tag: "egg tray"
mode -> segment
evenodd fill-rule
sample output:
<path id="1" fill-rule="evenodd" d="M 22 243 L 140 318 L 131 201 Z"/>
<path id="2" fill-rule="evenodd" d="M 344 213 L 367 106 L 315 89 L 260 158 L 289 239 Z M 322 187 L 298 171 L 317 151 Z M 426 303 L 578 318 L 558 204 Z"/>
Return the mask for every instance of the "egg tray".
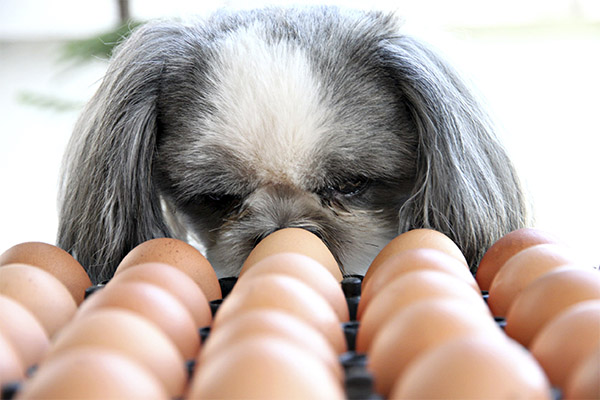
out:
<path id="1" fill-rule="evenodd" d="M 356 319 L 357 310 L 361 295 L 362 275 L 351 275 L 346 277 L 340 282 L 349 310 L 349 321 L 341 323 L 347 344 L 347 351 L 339 356 L 339 360 L 344 370 L 345 375 L 344 382 L 344 388 L 347 400 L 384 400 L 383 396 L 374 391 L 374 377 L 367 368 L 368 358 L 365 353 L 357 352 L 355 348 L 356 337 L 360 324 Z M 237 277 L 227 277 L 219 279 L 223 299 L 210 301 L 211 312 L 214 316 L 223 301 L 231 291 L 237 281 Z M 23 382 L 12 382 L 2 386 L 0 396 L 1 400 L 14 400 Z M 199 335 L 203 342 L 209 337 L 211 328 L 207 326 L 199 329 Z M 86 297 L 103 287 L 108 281 L 89 287 L 86 291 Z M 193 376 L 195 365 L 195 360 L 188 360 L 186 365 L 189 378 Z M 563 400 L 559 389 L 553 387 L 552 392 L 553 400 Z M 505 319 L 497 316 L 496 322 L 500 328 L 505 329 Z M 34 366 L 28 371 L 27 376 L 31 376 L 36 371 Z M 482 291 L 483 299 L 487 302 L 488 292 Z"/>

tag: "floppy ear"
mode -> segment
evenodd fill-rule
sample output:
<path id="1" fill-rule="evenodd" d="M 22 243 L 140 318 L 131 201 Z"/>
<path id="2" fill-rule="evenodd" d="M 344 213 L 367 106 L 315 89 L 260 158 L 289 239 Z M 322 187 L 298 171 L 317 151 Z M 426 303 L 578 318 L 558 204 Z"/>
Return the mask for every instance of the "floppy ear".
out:
<path id="1" fill-rule="evenodd" d="M 483 252 L 499 237 L 528 223 L 527 207 L 517 175 L 505 151 L 495 136 L 494 129 L 484 109 L 454 71 L 437 55 L 420 42 L 410 37 L 400 37 L 384 45 L 385 61 L 391 69 L 405 98 L 418 131 L 419 141 L 417 175 L 417 183 L 411 197 L 400 211 L 400 231 L 421 227 L 429 227 L 446 233 L 458 244 L 474 272 Z"/>
<path id="2" fill-rule="evenodd" d="M 87 270 L 93 281 L 109 279 L 120 261 L 130 249 L 141 242 L 151 238 L 169 236 L 170 232 L 164 220 L 159 196 L 152 182 L 152 163 L 157 131 L 157 100 L 159 95 L 161 75 L 165 61 L 167 48 L 175 33 L 166 26 L 148 25 L 139 29 L 117 49 L 102 84 L 81 115 L 76 125 L 65 155 L 59 199 L 59 224 L 57 244 L 74 255 Z"/>

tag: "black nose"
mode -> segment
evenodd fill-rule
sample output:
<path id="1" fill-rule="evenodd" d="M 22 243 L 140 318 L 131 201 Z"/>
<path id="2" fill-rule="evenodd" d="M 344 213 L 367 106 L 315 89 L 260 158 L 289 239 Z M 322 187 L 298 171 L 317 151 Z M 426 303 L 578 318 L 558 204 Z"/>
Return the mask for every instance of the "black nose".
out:
<path id="1" fill-rule="evenodd" d="M 297 228 L 304 229 L 316 235 L 319 239 L 324 240 L 323 234 L 321 233 L 319 229 L 314 226 L 309 225 L 295 224 L 291 224 L 289 225 L 283 225 L 278 227 L 263 231 L 256 236 L 253 241 L 252 248 L 257 247 L 258 243 L 271 234 L 281 229 L 290 228 Z"/>

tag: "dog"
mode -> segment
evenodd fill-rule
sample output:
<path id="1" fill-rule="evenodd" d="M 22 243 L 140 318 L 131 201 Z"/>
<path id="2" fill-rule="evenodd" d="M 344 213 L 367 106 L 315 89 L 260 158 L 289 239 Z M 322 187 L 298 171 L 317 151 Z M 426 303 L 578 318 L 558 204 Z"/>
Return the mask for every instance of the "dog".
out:
<path id="1" fill-rule="evenodd" d="M 109 279 L 125 254 L 139 243 L 156 237 L 173 237 L 199 244 L 220 277 L 235 276 L 252 248 L 265 236 L 284 227 L 302 227 L 319 236 L 333 253 L 344 275 L 364 274 L 374 256 L 396 235 L 413 228 L 432 228 L 447 234 L 461 248 L 473 272 L 484 251 L 503 234 L 529 224 L 528 206 L 521 183 L 484 107 L 458 73 L 428 45 L 403 31 L 402 23 L 394 14 L 329 7 L 271 8 L 248 11 L 221 11 L 201 21 L 151 21 L 136 29 L 115 51 L 101 85 L 78 119 L 65 154 L 59 196 L 59 225 L 56 243 L 80 261 L 94 282 Z"/>

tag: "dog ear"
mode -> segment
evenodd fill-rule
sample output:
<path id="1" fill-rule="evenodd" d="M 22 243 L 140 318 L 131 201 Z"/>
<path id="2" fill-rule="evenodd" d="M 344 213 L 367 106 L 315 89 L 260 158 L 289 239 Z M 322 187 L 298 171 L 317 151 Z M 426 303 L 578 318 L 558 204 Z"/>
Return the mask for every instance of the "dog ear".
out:
<path id="1" fill-rule="evenodd" d="M 118 47 L 99 89 L 83 111 L 76 125 L 65 155 L 59 197 L 59 224 L 57 244 L 74 255 L 86 269 L 94 281 L 109 279 L 120 261 L 130 249 L 141 242 L 151 238 L 169 236 L 170 232 L 163 218 L 160 198 L 152 182 L 152 162 L 157 133 L 157 100 L 159 96 L 161 76 L 170 40 L 175 33 L 166 26 L 156 25 L 146 25 L 134 32 L 131 37 Z"/>
<path id="2" fill-rule="evenodd" d="M 411 113 L 419 136 L 417 176 L 417 183 L 411 197 L 400 210 L 400 231 L 421 227 L 433 228 L 445 233 L 459 245 L 474 272 L 483 252 L 496 240 L 503 235 L 528 223 L 528 208 L 516 173 L 505 151 L 495 135 L 494 128 L 484 108 L 455 72 L 436 54 L 421 42 L 411 37 L 402 36 L 384 46 L 386 63 L 391 69 Z"/>

